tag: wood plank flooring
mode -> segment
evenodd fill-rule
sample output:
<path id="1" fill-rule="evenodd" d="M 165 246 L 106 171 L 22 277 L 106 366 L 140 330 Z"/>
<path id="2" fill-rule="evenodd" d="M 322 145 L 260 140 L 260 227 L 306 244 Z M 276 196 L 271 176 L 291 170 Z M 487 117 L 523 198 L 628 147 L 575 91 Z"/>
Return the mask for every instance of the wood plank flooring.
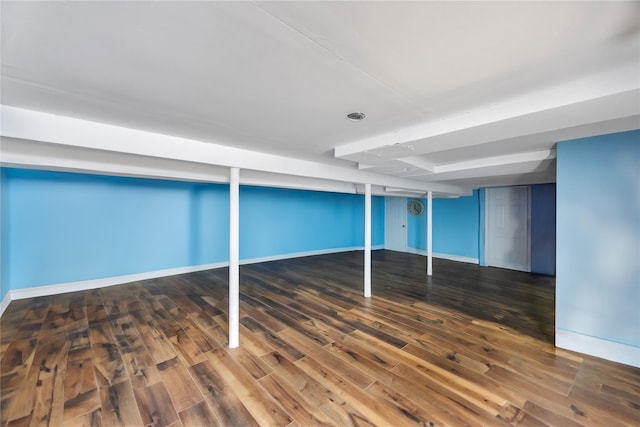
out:
<path id="1" fill-rule="evenodd" d="M 373 255 L 373 298 L 362 298 L 362 252 L 351 252 L 250 265 L 241 267 L 241 348 L 227 349 L 227 269 L 221 269 L 145 281 L 90 291 L 13 301 L 1 318 L 0 361 L 1 387 L 1 426 L 364 426 L 640 426 L 640 370 L 553 347 L 554 315 L 554 278 L 434 259 L 434 277 L 425 277 L 425 257 L 378 250 Z"/>

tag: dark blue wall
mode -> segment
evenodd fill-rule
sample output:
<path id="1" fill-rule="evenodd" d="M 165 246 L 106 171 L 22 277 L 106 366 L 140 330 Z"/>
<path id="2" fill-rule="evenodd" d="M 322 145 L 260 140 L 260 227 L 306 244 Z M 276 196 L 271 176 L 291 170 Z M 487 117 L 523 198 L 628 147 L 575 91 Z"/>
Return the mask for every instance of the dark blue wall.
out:
<path id="1" fill-rule="evenodd" d="M 556 259 L 556 184 L 551 184 L 531 185 L 531 272 L 549 275 L 555 275 Z"/>

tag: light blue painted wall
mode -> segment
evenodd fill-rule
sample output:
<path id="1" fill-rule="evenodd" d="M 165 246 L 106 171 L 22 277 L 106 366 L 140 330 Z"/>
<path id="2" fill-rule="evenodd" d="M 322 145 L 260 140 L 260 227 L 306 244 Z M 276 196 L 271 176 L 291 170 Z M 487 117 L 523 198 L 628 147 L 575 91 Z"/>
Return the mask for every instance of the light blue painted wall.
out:
<path id="1" fill-rule="evenodd" d="M 558 329 L 633 346 L 640 347 L 640 131 L 634 131 L 557 143 L 557 258 L 556 293 L 556 325 Z"/>
<path id="2" fill-rule="evenodd" d="M 226 260 L 228 256 L 228 209 L 218 208 L 228 205 L 228 190 L 225 186 L 143 179 L 14 169 L 8 169 L 6 173 L 8 178 L 9 194 L 8 206 L 11 235 L 9 241 L 10 263 L 9 282 L 12 289 L 115 276 Z"/>
<path id="3" fill-rule="evenodd" d="M 9 288 L 9 253 L 8 249 L 9 235 L 8 196 L 8 189 L 6 173 L 5 169 L 0 168 L 0 301 L 4 298 Z"/>
<path id="4" fill-rule="evenodd" d="M 157 180 L 2 168 L 2 185 L 9 191 L 3 191 L 2 215 L 3 225 L 10 223 L 10 239 L 4 231 L 1 238 L 3 247 L 2 274 L 9 273 L 3 283 L 3 297 L 7 290 L 84 280 L 224 261 L 228 260 L 229 191 L 227 185 L 176 182 Z M 240 259 L 278 255 L 306 251 L 333 249 L 363 245 L 364 196 L 358 195 L 241 186 Z M 384 237 L 384 198 L 374 197 L 372 201 L 372 244 L 382 246 Z M 10 260 L 3 257 L 10 253 Z"/>
<path id="5" fill-rule="evenodd" d="M 478 249 L 479 241 L 479 199 L 478 192 L 476 189 L 471 196 L 462 197 L 454 199 L 433 199 L 433 252 L 462 256 L 477 259 L 479 255 Z M 425 212 L 418 216 L 408 215 L 408 232 L 407 241 L 410 248 L 426 250 L 426 199 L 420 199 L 425 206 Z"/>
<path id="6" fill-rule="evenodd" d="M 422 250 L 426 250 L 426 225 L 427 199 L 411 198 L 405 200 L 408 204 L 412 200 L 418 200 L 424 205 L 424 212 L 420 215 L 412 215 L 407 212 L 407 246 L 410 248 Z"/>
<path id="7" fill-rule="evenodd" d="M 478 190 L 479 217 L 478 231 L 479 237 L 478 242 L 479 264 L 481 266 L 486 266 L 485 253 L 485 190 L 484 188 Z"/>
<path id="8" fill-rule="evenodd" d="M 549 275 L 555 275 L 556 259 L 556 186 L 554 182 L 551 184 L 531 185 L 531 272 Z"/>
<path id="9" fill-rule="evenodd" d="M 240 195 L 240 258 L 244 259 L 291 253 L 357 246 L 364 246 L 364 197 L 360 195 L 298 190 L 278 189 L 259 187 L 242 187 Z M 384 241 L 384 199 L 380 197 L 372 197 L 372 245 L 382 245 Z"/>

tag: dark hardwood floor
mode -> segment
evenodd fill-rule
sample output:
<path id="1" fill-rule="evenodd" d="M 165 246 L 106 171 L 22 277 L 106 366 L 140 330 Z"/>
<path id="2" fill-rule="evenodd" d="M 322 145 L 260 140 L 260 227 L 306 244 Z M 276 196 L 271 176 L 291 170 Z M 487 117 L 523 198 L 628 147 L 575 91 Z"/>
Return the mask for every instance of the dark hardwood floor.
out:
<path id="1" fill-rule="evenodd" d="M 11 302 L 1 319 L 1 425 L 100 426 L 392 426 L 508 426 L 593 426 L 640 425 L 640 369 L 554 348 L 554 278 L 434 259 L 434 277 L 425 278 L 425 257 L 376 250 L 373 265 L 373 298 L 362 298 L 362 252 L 345 253 L 241 266 L 241 304 L 240 349 L 227 349 L 227 269 L 221 269 L 145 281 L 95 290 Z"/>

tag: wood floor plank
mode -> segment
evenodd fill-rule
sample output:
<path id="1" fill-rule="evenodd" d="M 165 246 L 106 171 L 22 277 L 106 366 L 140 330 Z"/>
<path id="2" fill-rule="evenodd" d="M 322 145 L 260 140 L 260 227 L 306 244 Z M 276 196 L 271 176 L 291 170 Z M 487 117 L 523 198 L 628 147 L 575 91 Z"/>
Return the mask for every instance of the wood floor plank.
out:
<path id="1" fill-rule="evenodd" d="M 42 339 L 41 343 L 37 346 L 33 361 L 27 375 L 7 410 L 9 415 L 7 420 L 12 421 L 30 417 L 35 414 L 37 408 L 39 417 L 47 417 L 50 411 L 57 417 L 62 414 L 62 406 L 64 402 L 63 391 L 57 387 L 66 367 L 66 359 L 68 355 L 69 343 L 64 340 L 63 335 L 51 335 Z M 47 389 L 52 393 L 48 396 L 41 392 L 41 383 L 44 379 Z M 55 408 L 51 407 L 52 403 L 51 396 L 55 391 L 57 399 Z M 44 406 L 49 403 L 49 408 Z M 41 420 L 33 420 L 38 423 Z"/>
<path id="2" fill-rule="evenodd" d="M 373 252 L 373 298 L 362 297 L 362 253 L 356 251 L 247 265 L 240 268 L 240 348 L 228 349 L 228 268 L 215 269 L 66 294 L 12 301 L 0 319 L 0 427 L 39 425 L 62 426 L 286 426 L 290 427 L 323 426 L 636 426 L 640 418 L 640 369 L 557 348 L 553 344 L 555 291 L 554 278 L 435 259 L 433 276 L 426 278 L 423 256 L 387 251 Z"/>
<path id="3" fill-rule="evenodd" d="M 132 426 L 139 426 L 143 425 L 134 394 L 130 381 L 125 381 L 109 386 L 105 386 L 100 389 L 100 395 L 102 407 L 102 421 L 105 426 L 119 426 L 123 427 Z"/>
<path id="4" fill-rule="evenodd" d="M 429 402 L 425 404 L 424 402 L 419 404 L 412 400 L 410 396 L 410 390 L 414 389 L 410 387 L 400 390 L 386 386 L 377 381 L 367 388 L 367 392 L 379 399 L 385 399 L 393 402 L 408 414 L 413 414 L 417 421 L 424 420 L 423 425 L 445 426 L 447 425 L 454 426 L 463 424 L 462 420 L 449 413 L 446 407 L 442 408 Z M 387 380 L 390 384 L 393 380 Z"/>
<path id="5" fill-rule="evenodd" d="M 13 340 L 7 348 L 0 363 L 0 379 L 3 391 L 7 390 L 12 390 L 20 386 L 29 371 L 35 355 L 35 351 L 38 340 L 36 339 Z"/>
<path id="6" fill-rule="evenodd" d="M 100 409 L 101 404 L 97 385 L 94 373 L 93 363 L 92 359 L 68 361 L 66 375 L 64 379 L 64 411 L 63 416 L 64 422 L 77 418 L 85 414 L 92 413 Z"/>
<path id="7" fill-rule="evenodd" d="M 304 354 L 285 340 L 281 339 L 279 334 L 277 335 L 260 324 L 248 316 L 241 319 L 241 324 L 256 335 L 260 337 L 263 342 L 270 348 L 277 348 L 284 354 L 288 355 L 292 360 L 296 360 L 304 356 Z"/>
<path id="8" fill-rule="evenodd" d="M 296 365 L 316 380 L 348 402 L 358 411 L 358 415 L 363 417 L 376 425 L 414 426 L 418 423 L 414 416 L 403 411 L 402 408 L 388 401 L 379 400 L 336 374 L 330 371 L 328 367 L 321 364 L 311 357 L 305 357 L 295 362 Z"/>
<path id="9" fill-rule="evenodd" d="M 205 402 L 201 402 L 180 412 L 179 415 L 181 422 L 184 427 L 200 427 L 209 426 L 214 427 L 220 425 L 218 420 L 215 417 Z"/>
<path id="10" fill-rule="evenodd" d="M 293 343 L 310 358 L 321 363 L 326 366 L 330 367 L 333 372 L 349 381 L 352 384 L 361 389 L 364 389 L 374 381 L 372 377 L 366 374 L 363 370 L 359 369 L 362 363 L 357 363 L 357 359 L 350 360 L 346 361 L 336 356 L 331 352 L 326 350 L 297 331 L 292 329 L 281 331 L 279 335 L 289 342 Z"/>
<path id="11" fill-rule="evenodd" d="M 177 356 L 169 338 L 163 334 L 161 329 L 153 319 L 151 315 L 141 310 L 130 312 L 130 317 L 134 320 L 134 324 L 144 344 L 152 358 L 157 363 L 165 362 Z"/>
<path id="12" fill-rule="evenodd" d="M 61 350 L 45 364 L 41 365 L 36 387 L 36 395 L 33 410 L 31 417 L 31 425 L 35 426 L 62 425 L 64 410 L 64 383 L 66 375 L 68 355 L 69 341 L 63 343 Z"/>
<path id="13" fill-rule="evenodd" d="M 190 367 L 188 370 L 195 381 L 217 420 L 219 420 L 218 424 L 226 426 L 255 426 L 259 425 L 253 417 L 247 410 L 233 390 L 214 369 L 209 360 Z"/>
<path id="14" fill-rule="evenodd" d="M 92 323 L 89 331 L 89 335 L 93 357 L 93 363 L 97 382 L 99 387 L 109 385 L 128 380 L 127 375 L 114 334 L 108 321 L 101 321 Z"/>
<path id="15" fill-rule="evenodd" d="M 307 402 L 314 407 L 320 407 L 329 402 L 336 402 L 341 405 L 345 405 L 346 401 L 326 387 L 317 381 L 277 351 L 275 351 L 261 358 L 273 369 L 276 374 L 290 384 L 296 392 Z"/>
<path id="16" fill-rule="evenodd" d="M 332 421 L 328 416 L 318 408 L 308 404 L 304 398 L 285 380 L 275 374 L 260 378 L 260 384 L 287 412 L 300 426 L 332 426 Z"/>
<path id="17" fill-rule="evenodd" d="M 258 380 L 266 376 L 272 372 L 272 369 L 261 359 L 255 355 L 241 347 L 226 350 L 227 355 L 242 369 L 250 374 L 254 379 Z"/>
<path id="18" fill-rule="evenodd" d="M 160 382 L 147 387 L 134 389 L 134 394 L 143 424 L 146 426 L 161 427 L 166 427 L 175 422 L 179 419 L 168 392 L 163 382 Z"/>
<path id="19" fill-rule="evenodd" d="M 102 421 L 101 410 L 99 407 L 98 409 L 75 418 L 67 419 L 66 418 L 62 426 L 65 427 L 100 427 L 104 426 Z"/>
<path id="20" fill-rule="evenodd" d="M 166 362 L 158 364 L 158 371 L 165 385 L 169 385 L 170 397 L 177 412 L 179 412 L 203 401 L 204 399 L 193 380 L 188 373 L 186 368 L 179 360 L 174 358 Z"/>
<path id="21" fill-rule="evenodd" d="M 144 345 L 131 317 L 125 314 L 110 317 L 111 323 L 119 348 L 123 363 L 129 378 L 134 388 L 143 387 L 153 384 L 161 380 L 154 360 L 152 359 Z"/>
<path id="22" fill-rule="evenodd" d="M 293 420 L 283 409 L 274 398 L 264 391 L 264 390 L 247 371 L 243 370 L 240 365 L 233 360 L 225 350 L 218 350 L 208 354 L 214 368 L 223 379 L 228 384 L 234 389 L 234 393 L 238 396 L 248 410 L 252 413 L 253 417 L 259 424 L 264 426 L 277 425 L 287 425 Z"/>

